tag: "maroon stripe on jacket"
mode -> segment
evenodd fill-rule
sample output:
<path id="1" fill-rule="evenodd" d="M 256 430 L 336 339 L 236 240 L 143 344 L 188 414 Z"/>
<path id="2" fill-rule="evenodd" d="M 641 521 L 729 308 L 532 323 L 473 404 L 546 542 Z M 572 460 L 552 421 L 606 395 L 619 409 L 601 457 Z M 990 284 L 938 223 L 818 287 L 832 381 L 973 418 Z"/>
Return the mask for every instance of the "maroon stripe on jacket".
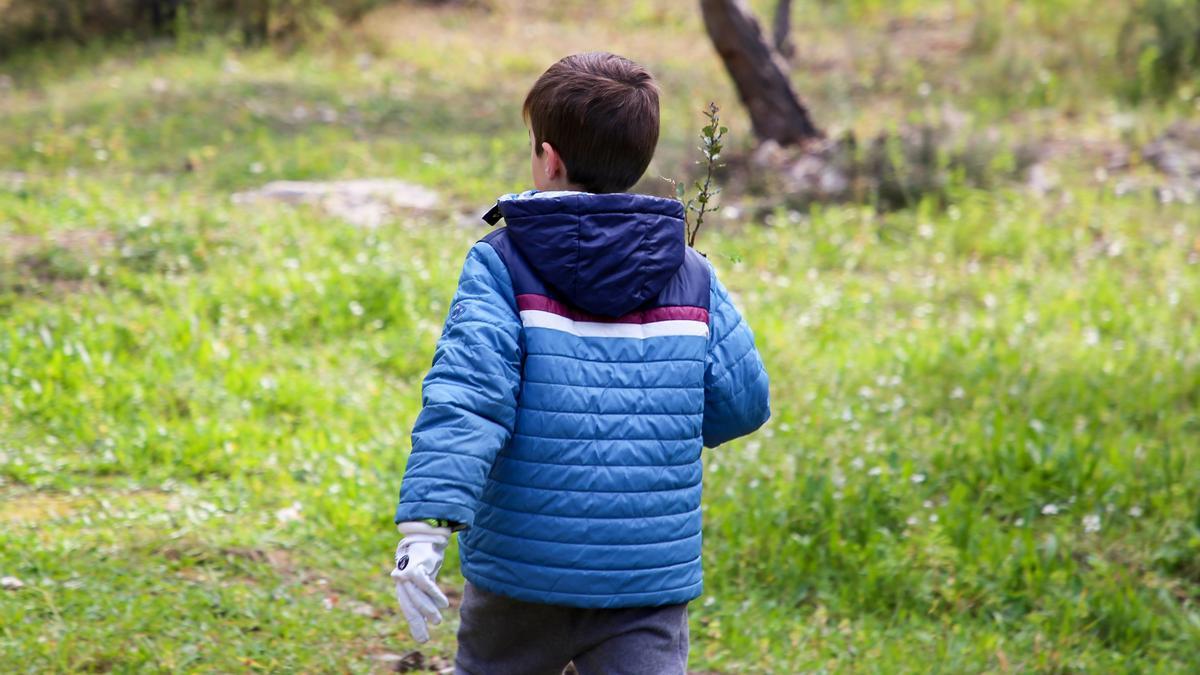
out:
<path id="1" fill-rule="evenodd" d="M 673 320 L 687 320 L 708 323 L 708 311 L 702 307 L 688 306 L 665 306 L 629 313 L 619 317 L 607 317 L 590 314 L 570 307 L 550 297 L 536 294 L 523 294 L 515 296 L 520 311 L 532 310 L 548 312 L 576 321 L 606 323 L 643 324 Z"/>

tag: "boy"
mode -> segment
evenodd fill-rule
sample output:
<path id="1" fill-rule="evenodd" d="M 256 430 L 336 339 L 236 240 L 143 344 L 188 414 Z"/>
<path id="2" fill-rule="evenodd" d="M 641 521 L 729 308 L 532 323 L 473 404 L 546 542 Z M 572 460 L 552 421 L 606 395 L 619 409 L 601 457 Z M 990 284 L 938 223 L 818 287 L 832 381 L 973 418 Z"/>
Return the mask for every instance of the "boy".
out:
<path id="1" fill-rule="evenodd" d="M 565 57 L 540 76 L 523 104 L 532 144 L 531 163 L 534 191 L 502 197 L 486 219 L 507 221 L 470 250 L 425 386 L 395 519 L 402 534 L 393 571 L 397 597 L 414 637 L 422 643 L 449 603 L 434 583 L 451 533 L 459 530 L 462 571 L 467 581 L 461 608 L 456 673 L 559 675 L 572 660 L 580 673 L 685 673 L 688 658 L 687 603 L 701 594 L 701 450 L 752 432 L 768 419 L 768 381 L 751 333 L 705 259 L 684 245 L 684 206 L 675 200 L 623 193 L 640 178 L 652 158 L 659 132 L 658 89 L 649 72 L 629 60 L 604 52 Z"/>

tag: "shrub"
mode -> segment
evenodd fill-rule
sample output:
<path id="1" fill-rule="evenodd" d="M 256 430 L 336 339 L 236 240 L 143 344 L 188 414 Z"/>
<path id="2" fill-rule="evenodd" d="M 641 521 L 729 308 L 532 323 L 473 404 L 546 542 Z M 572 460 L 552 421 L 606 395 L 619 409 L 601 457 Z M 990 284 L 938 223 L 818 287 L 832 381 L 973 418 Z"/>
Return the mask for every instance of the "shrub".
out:
<path id="1" fill-rule="evenodd" d="M 335 20 L 353 20 L 380 3 L 380 0 L 8 0 L 0 0 L 0 56 L 4 56 L 22 47 L 55 40 L 68 40 L 80 43 L 106 38 L 143 38 L 153 36 L 171 36 L 183 32 L 226 33 L 237 35 L 248 44 L 301 37 L 317 31 Z"/>
<path id="2" fill-rule="evenodd" d="M 1184 87 L 1200 83 L 1200 0 L 1144 0 L 1133 7 L 1120 32 L 1118 54 L 1126 73 L 1125 94 L 1136 102 L 1148 98 L 1164 100 Z"/>

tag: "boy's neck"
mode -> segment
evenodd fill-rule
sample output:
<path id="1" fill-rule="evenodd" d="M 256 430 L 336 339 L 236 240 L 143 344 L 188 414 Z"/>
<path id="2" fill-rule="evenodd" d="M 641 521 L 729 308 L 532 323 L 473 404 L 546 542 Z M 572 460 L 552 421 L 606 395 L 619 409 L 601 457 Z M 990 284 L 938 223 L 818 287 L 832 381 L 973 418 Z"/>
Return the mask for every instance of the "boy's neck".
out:
<path id="1" fill-rule="evenodd" d="M 583 186 L 567 181 L 553 181 L 545 184 L 538 189 L 541 191 L 562 191 L 589 192 Z"/>

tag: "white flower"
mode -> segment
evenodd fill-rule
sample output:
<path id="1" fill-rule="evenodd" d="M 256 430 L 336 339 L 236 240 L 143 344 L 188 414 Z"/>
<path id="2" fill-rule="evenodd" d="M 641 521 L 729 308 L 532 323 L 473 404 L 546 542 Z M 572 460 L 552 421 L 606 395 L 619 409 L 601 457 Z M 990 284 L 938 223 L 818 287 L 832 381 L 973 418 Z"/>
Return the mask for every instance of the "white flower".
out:
<path id="1" fill-rule="evenodd" d="M 364 312 L 364 309 L 362 305 L 356 301 L 351 301 L 349 304 L 349 310 L 354 317 L 362 316 Z"/>
<path id="2" fill-rule="evenodd" d="M 868 471 L 868 475 L 873 477 L 878 476 L 882 473 L 882 466 L 874 466 Z"/>
<path id="3" fill-rule="evenodd" d="M 950 398 L 955 400 L 959 400 L 965 398 L 965 391 L 962 386 L 957 386 L 950 392 Z"/>
<path id="4" fill-rule="evenodd" d="M 925 482 L 926 478 L 925 474 L 921 473 L 917 473 L 910 476 L 910 481 L 914 484 L 920 484 Z"/>
<path id="5" fill-rule="evenodd" d="M 281 523 L 288 523 L 302 520 L 302 505 L 298 502 L 293 502 L 291 506 L 277 510 L 275 514 L 277 520 Z"/>
<path id="6" fill-rule="evenodd" d="M 934 523 L 938 522 L 938 514 L 932 512 L 929 516 L 929 522 Z"/>
<path id="7" fill-rule="evenodd" d="M 1023 517 L 1019 517 L 1014 521 L 1014 525 L 1017 527 L 1023 527 L 1025 524 L 1025 520 Z"/>
<path id="8" fill-rule="evenodd" d="M 1099 514 L 1088 514 L 1083 517 L 1082 523 L 1085 533 L 1097 533 L 1101 528 L 1101 518 Z"/>
<path id="9" fill-rule="evenodd" d="M 1051 516 L 1059 514 L 1059 508 L 1056 504 L 1048 503 L 1042 507 L 1041 512 L 1043 515 L 1047 515 Z"/>
<path id="10" fill-rule="evenodd" d="M 1134 518 L 1140 518 L 1143 514 L 1143 509 L 1139 506 L 1135 505 L 1130 508 L 1128 512 L 1130 516 Z"/>
<path id="11" fill-rule="evenodd" d="M 919 519 L 915 516 L 911 516 L 906 519 L 906 524 L 911 527 L 915 527 L 919 523 Z"/>

